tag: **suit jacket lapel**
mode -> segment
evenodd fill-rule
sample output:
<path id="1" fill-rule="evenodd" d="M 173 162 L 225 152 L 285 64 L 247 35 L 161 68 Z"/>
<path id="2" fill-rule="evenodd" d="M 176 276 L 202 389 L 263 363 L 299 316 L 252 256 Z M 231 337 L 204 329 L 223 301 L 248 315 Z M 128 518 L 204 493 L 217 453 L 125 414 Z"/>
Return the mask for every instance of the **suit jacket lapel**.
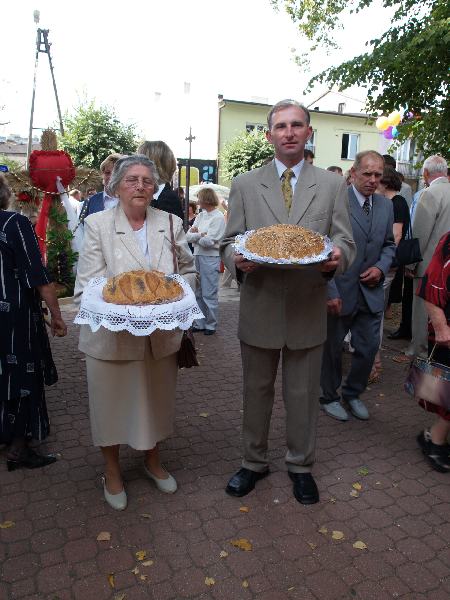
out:
<path id="1" fill-rule="evenodd" d="M 130 224 L 119 202 L 114 210 L 115 212 L 115 225 L 116 235 L 118 235 L 120 240 L 131 254 L 137 261 L 143 269 L 148 270 L 148 263 L 135 237 Z"/>
<path id="2" fill-rule="evenodd" d="M 349 190 L 349 194 L 350 210 L 351 218 L 355 221 L 362 230 L 367 237 L 370 229 L 370 225 L 367 221 L 351 186 L 350 186 Z M 372 206 L 374 203 L 372 201 Z"/>
<path id="3" fill-rule="evenodd" d="M 284 202 L 283 194 L 281 188 L 281 183 L 274 161 L 273 161 L 261 169 L 260 184 L 261 193 L 263 197 L 276 219 L 280 223 L 287 223 L 288 219 L 288 214 Z"/>
<path id="4" fill-rule="evenodd" d="M 314 173 L 314 169 L 310 164 L 305 161 L 299 175 L 299 178 L 296 184 L 294 195 L 288 222 L 290 224 L 298 224 L 308 208 L 315 195 L 316 189 L 316 181 Z"/>
<path id="5" fill-rule="evenodd" d="M 374 231 L 381 217 L 382 209 L 381 204 L 378 200 L 377 202 L 376 194 L 374 194 L 372 200 L 372 222 L 371 227 L 372 231 Z"/>
<path id="6" fill-rule="evenodd" d="M 147 238 L 149 247 L 151 267 L 153 269 L 158 269 L 160 264 L 161 257 L 163 249 L 165 235 L 168 235 L 169 244 L 170 242 L 170 229 L 166 231 L 164 220 L 160 218 L 160 212 L 157 210 L 149 207 L 147 210 L 147 216 L 146 220 L 147 226 Z"/>

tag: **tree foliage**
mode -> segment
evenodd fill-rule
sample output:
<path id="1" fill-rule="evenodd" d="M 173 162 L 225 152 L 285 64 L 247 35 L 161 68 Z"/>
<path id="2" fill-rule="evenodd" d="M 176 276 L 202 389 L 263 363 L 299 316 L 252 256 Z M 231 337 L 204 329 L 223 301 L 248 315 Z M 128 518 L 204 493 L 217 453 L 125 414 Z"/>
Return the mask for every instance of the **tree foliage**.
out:
<path id="1" fill-rule="evenodd" d="M 10 158 L 5 155 L 1 154 L 0 155 L 0 164 L 5 165 L 7 166 L 10 171 L 16 172 L 20 171 L 23 167 L 23 165 L 18 161 Z"/>
<path id="2" fill-rule="evenodd" d="M 64 136 L 59 136 L 59 146 L 70 154 L 75 165 L 98 169 L 101 163 L 108 154 L 115 153 L 129 154 L 135 152 L 138 142 L 134 125 L 126 125 L 120 122 L 113 109 L 105 106 L 96 107 L 93 101 L 76 108 L 74 114 L 66 114 L 63 119 L 65 132 Z"/>
<path id="3" fill-rule="evenodd" d="M 230 180 L 240 174 L 261 166 L 268 158 L 272 158 L 274 154 L 273 147 L 266 139 L 264 132 L 256 131 L 252 131 L 243 133 L 232 140 L 225 145 L 221 153 L 220 158 L 222 174 Z"/>
<path id="4" fill-rule="evenodd" d="M 341 64 L 330 68 L 314 76 L 309 83 L 309 90 L 318 82 L 343 90 L 353 85 L 358 85 L 367 88 L 367 108 L 372 114 L 387 113 L 402 106 L 415 115 L 400 125 L 397 143 L 401 143 L 411 136 L 415 139 L 418 150 L 429 154 L 438 152 L 448 156 L 450 135 L 449 62 L 450 50 L 450 5 L 447 0 L 382 0 L 383 7 L 396 9 L 391 26 L 380 38 L 366 42 L 367 52 Z M 274 5 L 284 7 L 303 35 L 311 42 L 311 51 L 321 47 L 337 47 L 331 32 L 342 27 L 340 16 L 344 11 L 359 12 L 372 4 L 372 0 L 271 0 Z"/>

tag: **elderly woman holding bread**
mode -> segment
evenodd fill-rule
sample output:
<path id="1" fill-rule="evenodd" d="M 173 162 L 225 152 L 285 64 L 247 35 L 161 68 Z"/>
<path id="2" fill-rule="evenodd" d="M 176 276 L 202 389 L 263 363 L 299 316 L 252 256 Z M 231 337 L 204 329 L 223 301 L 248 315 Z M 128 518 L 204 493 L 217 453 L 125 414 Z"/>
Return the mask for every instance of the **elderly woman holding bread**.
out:
<path id="1" fill-rule="evenodd" d="M 155 482 L 159 490 L 168 493 L 176 492 L 176 481 L 161 465 L 157 444 L 170 435 L 173 429 L 177 368 L 177 357 L 182 335 L 181 331 L 156 331 L 148 337 L 133 336 L 128 331 L 112 332 L 102 327 L 95 333 L 86 325 L 81 325 L 79 348 L 86 356 L 91 428 L 94 445 L 100 446 L 105 462 L 103 485 L 105 498 L 109 505 L 118 510 L 126 508 L 127 500 L 119 463 L 119 448 L 122 443 L 144 452 L 144 469 L 147 476 Z M 158 271 L 169 275 L 174 269 L 169 214 L 149 206 L 159 179 L 155 164 L 145 156 L 133 155 L 117 160 L 109 184 L 109 192 L 120 200 L 115 208 L 88 216 L 84 223 L 85 233 L 84 246 L 79 260 L 74 297 L 80 302 L 82 292 L 91 278 L 102 276 L 109 278 L 133 271 Z M 181 219 L 172 215 L 174 240 L 179 272 L 191 285 L 195 285 L 196 275 L 193 258 L 186 241 Z"/>

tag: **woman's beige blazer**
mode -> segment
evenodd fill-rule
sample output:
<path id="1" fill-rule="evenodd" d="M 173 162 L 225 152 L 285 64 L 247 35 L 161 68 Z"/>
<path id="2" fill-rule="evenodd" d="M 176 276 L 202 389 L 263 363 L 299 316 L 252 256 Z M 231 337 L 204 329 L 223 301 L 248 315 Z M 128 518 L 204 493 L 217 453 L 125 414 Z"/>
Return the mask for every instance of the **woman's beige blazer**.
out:
<path id="1" fill-rule="evenodd" d="M 75 302 L 79 303 L 84 288 L 91 278 L 101 276 L 109 277 L 133 270 L 148 269 L 148 263 L 142 252 L 120 203 L 114 209 L 98 212 L 87 217 L 84 223 L 84 244 L 79 259 L 74 296 Z M 143 360 L 144 356 L 145 337 L 134 336 L 127 332 L 111 332 L 102 327 L 94 334 L 88 325 L 81 325 L 79 349 L 88 355 L 101 360 Z M 173 273 L 173 258 L 171 244 L 169 217 L 168 213 L 149 207 L 146 218 L 148 243 L 151 267 L 167 274 Z M 179 272 L 195 290 L 196 274 L 193 258 L 186 241 L 181 219 L 173 215 L 173 223 Z M 179 350 L 182 333 L 178 330 L 173 332 L 156 331 L 150 337 L 153 355 L 156 360 L 169 355 Z"/>

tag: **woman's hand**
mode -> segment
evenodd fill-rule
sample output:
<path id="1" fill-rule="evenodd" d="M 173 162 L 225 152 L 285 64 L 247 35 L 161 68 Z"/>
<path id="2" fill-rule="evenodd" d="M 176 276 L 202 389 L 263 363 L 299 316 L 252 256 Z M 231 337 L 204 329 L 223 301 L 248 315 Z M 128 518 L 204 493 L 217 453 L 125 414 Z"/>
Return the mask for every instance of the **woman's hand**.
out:
<path id="1" fill-rule="evenodd" d="M 51 321 L 50 328 L 52 336 L 63 337 L 67 335 L 67 326 L 61 316 L 61 315 L 57 316 L 52 316 Z"/>
<path id="2" fill-rule="evenodd" d="M 438 345 L 441 345 L 445 346 L 450 347 L 450 327 L 447 325 L 441 327 L 435 328 L 435 340 Z"/>
<path id="3" fill-rule="evenodd" d="M 253 271 L 259 267 L 260 265 L 257 264 L 244 258 L 244 256 L 240 254 L 236 254 L 234 257 L 235 266 L 239 269 L 245 273 L 249 273 Z"/>
<path id="4" fill-rule="evenodd" d="M 191 233 L 199 233 L 198 228 L 199 227 L 196 227 L 192 226 L 189 231 Z"/>

